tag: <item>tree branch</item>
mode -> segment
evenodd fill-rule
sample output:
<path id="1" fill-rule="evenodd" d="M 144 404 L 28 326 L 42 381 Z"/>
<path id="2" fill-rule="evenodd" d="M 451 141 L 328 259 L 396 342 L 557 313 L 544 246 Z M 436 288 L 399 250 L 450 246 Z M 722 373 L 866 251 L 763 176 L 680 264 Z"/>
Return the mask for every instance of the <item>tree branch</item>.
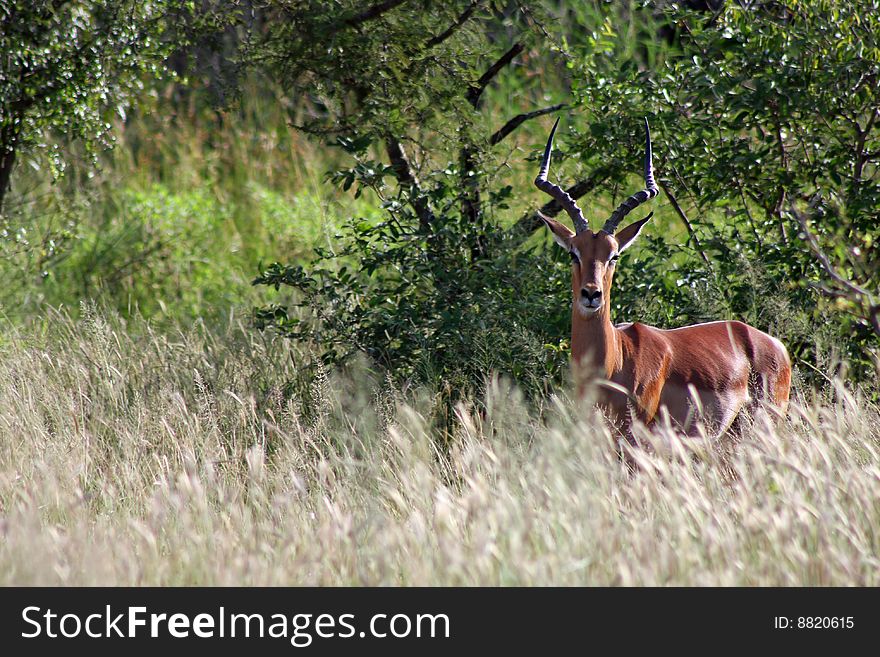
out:
<path id="1" fill-rule="evenodd" d="M 542 109 L 520 114 L 512 118 L 506 123 L 490 137 L 490 144 L 494 146 L 505 138 L 519 126 L 526 121 L 535 118 L 551 113 L 566 107 L 566 104 L 558 104 L 553 106 Z"/>
<path id="2" fill-rule="evenodd" d="M 865 150 L 865 145 L 877 119 L 880 117 L 880 108 L 875 108 L 868 120 L 864 129 L 862 129 L 858 121 L 853 121 L 856 135 L 855 154 L 855 161 L 853 171 L 853 191 L 856 195 L 861 185 L 864 166 L 868 160 L 868 154 Z"/>
<path id="3" fill-rule="evenodd" d="M 462 216 L 477 224 L 481 223 L 481 202 L 480 185 L 476 146 L 472 143 L 465 143 L 461 149 L 459 158 L 462 193 L 461 198 L 461 206 Z M 466 98 L 474 110 L 478 110 L 482 93 L 491 80 L 523 50 L 524 46 L 520 43 L 516 43 L 490 67 L 479 79 L 475 85 L 470 87 L 466 94 Z M 472 245 L 472 255 L 474 259 L 480 259 L 485 253 L 484 247 L 478 239 L 476 243 Z"/>
<path id="4" fill-rule="evenodd" d="M 430 228 L 434 222 L 434 216 L 417 180 L 414 175 L 408 159 L 400 142 L 392 137 L 386 137 L 386 149 L 393 169 L 398 182 L 401 186 L 409 188 L 410 192 L 410 201 L 419 219 L 422 228 L 426 230 Z"/>
<path id="5" fill-rule="evenodd" d="M 342 22 L 347 26 L 355 27 L 363 23 L 378 17 L 390 10 L 406 2 L 408 0 L 385 0 L 374 5 L 359 13 L 344 19 Z"/>
<path id="6" fill-rule="evenodd" d="M 520 42 L 516 43 L 490 67 L 468 91 L 466 97 L 468 101 L 474 108 L 478 107 L 481 95 L 491 80 L 520 53 L 524 50 L 524 46 Z"/>
<path id="7" fill-rule="evenodd" d="M 543 205 L 538 211 L 528 213 L 521 217 L 513 227 L 512 232 L 523 240 L 536 230 L 543 225 L 539 212 L 545 216 L 552 217 L 560 213 L 563 208 L 555 199 Z M 577 199 L 589 193 L 608 179 L 614 171 L 610 165 L 605 165 L 595 170 L 589 177 L 576 183 L 570 187 L 566 191 L 572 198 Z"/>
<path id="8" fill-rule="evenodd" d="M 710 262 L 697 236 L 692 224 L 668 186 L 664 180 L 658 179 L 659 184 L 676 212 L 686 227 L 690 237 L 704 262 L 707 266 L 710 272 L 714 275 L 714 271 Z"/>
<path id="9" fill-rule="evenodd" d="M 862 308 L 862 314 L 852 313 L 867 320 L 875 334 L 880 338 L 880 304 L 870 292 L 841 275 L 832 264 L 829 257 L 822 249 L 816 237 L 809 228 L 805 217 L 795 209 L 792 203 L 790 210 L 797 220 L 806 237 L 811 250 L 829 277 L 843 289 L 834 289 L 820 283 L 808 283 L 809 286 L 832 298 L 845 299 Z"/>
<path id="10" fill-rule="evenodd" d="M 868 308 L 869 321 L 871 324 L 872 328 L 877 336 L 880 337 L 880 304 L 875 304 Z"/>
<path id="11" fill-rule="evenodd" d="M 785 172 L 789 173 L 789 160 L 782 132 L 782 126 L 777 103 L 773 106 L 775 134 L 779 153 L 780 163 Z M 778 193 L 777 201 L 772 213 L 777 219 L 781 240 L 783 244 L 788 244 L 788 239 L 783 219 L 782 212 L 786 197 L 786 191 L 784 186 L 780 186 Z"/>
<path id="12" fill-rule="evenodd" d="M 464 11 L 449 28 L 440 34 L 433 37 L 426 42 L 425 47 L 427 49 L 433 48 L 449 38 L 467 21 L 484 0 L 472 0 L 471 4 Z"/>
<path id="13" fill-rule="evenodd" d="M 822 249 L 817 239 L 808 226 L 804 215 L 796 210 L 792 204 L 790 210 L 797 220 L 806 237 L 809 247 L 818 260 L 825 271 L 833 280 L 853 294 L 865 299 L 871 301 L 872 297 L 871 293 L 858 285 L 847 279 L 838 272 L 831 262 L 829 257 Z"/>

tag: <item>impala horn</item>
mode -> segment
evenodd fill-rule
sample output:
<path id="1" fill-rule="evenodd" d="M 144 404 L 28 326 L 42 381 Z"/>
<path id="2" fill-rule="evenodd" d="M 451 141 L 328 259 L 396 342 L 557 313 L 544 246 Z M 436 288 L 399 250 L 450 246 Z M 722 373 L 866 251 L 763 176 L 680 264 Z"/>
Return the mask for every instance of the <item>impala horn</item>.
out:
<path id="1" fill-rule="evenodd" d="M 603 226 L 602 231 L 613 235 L 619 224 L 626 215 L 643 203 L 657 195 L 659 191 L 654 178 L 652 159 L 652 150 L 649 125 L 646 117 L 645 119 L 646 146 L 645 159 L 645 178 L 646 188 L 630 196 L 620 204 Z"/>
<path id="2" fill-rule="evenodd" d="M 558 202 L 563 209 L 569 214 L 573 221 L 576 233 L 580 233 L 588 229 L 588 224 L 575 200 L 567 192 L 557 185 L 549 182 L 547 178 L 549 171 L 553 138 L 559 122 L 557 117 L 546 145 L 538 175 L 535 180 L 536 187 L 545 192 Z"/>

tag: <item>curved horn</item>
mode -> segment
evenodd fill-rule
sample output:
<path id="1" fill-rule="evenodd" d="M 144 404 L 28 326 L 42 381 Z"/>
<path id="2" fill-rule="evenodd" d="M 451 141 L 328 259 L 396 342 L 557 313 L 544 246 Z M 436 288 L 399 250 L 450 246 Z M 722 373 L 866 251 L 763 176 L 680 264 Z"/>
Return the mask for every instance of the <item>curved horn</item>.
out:
<path id="1" fill-rule="evenodd" d="M 558 117 L 549 136 L 543 156 L 539 173 L 535 180 L 535 185 L 556 200 L 573 220 L 576 234 L 588 229 L 588 224 L 576 202 L 565 190 L 547 180 L 551 156 L 553 138 L 559 122 Z"/>
<path id="2" fill-rule="evenodd" d="M 649 126 L 647 118 L 645 118 L 646 145 L 645 162 L 645 178 L 646 188 L 629 197 L 621 203 L 606 222 L 602 229 L 606 233 L 613 234 L 620 222 L 627 214 L 646 201 L 656 196 L 659 192 L 653 175 L 652 150 Z"/>

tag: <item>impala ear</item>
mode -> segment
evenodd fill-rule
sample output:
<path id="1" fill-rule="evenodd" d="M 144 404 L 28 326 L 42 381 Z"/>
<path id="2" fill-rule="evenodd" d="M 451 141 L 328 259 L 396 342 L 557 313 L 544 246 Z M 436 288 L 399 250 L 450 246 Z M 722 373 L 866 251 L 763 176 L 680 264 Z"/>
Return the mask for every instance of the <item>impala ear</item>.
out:
<path id="1" fill-rule="evenodd" d="M 538 212 L 538 215 L 544 223 L 552 232 L 555 242 L 568 251 L 571 251 L 571 240 L 575 234 L 569 228 L 557 221 Z"/>
<path id="2" fill-rule="evenodd" d="M 618 253 L 622 252 L 633 243 L 643 227 L 653 216 L 653 211 L 646 216 L 646 217 L 627 226 L 616 233 L 615 238 L 618 243 Z"/>

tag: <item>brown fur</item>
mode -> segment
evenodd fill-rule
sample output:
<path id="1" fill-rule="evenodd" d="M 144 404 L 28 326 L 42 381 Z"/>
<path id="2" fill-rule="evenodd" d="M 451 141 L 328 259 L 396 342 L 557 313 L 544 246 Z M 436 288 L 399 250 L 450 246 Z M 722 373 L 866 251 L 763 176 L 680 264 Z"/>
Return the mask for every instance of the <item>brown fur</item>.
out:
<path id="1" fill-rule="evenodd" d="M 614 235 L 586 230 L 577 235 L 555 220 L 545 219 L 557 242 L 580 256 L 572 268 L 572 355 L 581 389 L 596 375 L 626 390 L 628 394 L 607 386 L 601 389 L 599 400 L 611 417 L 623 425 L 628 425 L 633 411 L 645 423 L 652 422 L 663 407 L 684 430 L 691 429 L 698 410 L 702 409 L 701 417 L 720 433 L 728 428 L 744 405 L 766 400 L 781 410 L 785 409 L 789 395 L 791 372 L 788 354 L 782 343 L 757 329 L 738 321 L 722 321 L 665 330 L 637 323 L 615 327 L 610 320 L 610 295 L 615 265 L 608 259 L 632 244 L 647 219 L 631 224 Z M 591 293 L 601 290 L 602 300 L 598 310 L 589 313 L 581 305 L 581 290 Z"/>

